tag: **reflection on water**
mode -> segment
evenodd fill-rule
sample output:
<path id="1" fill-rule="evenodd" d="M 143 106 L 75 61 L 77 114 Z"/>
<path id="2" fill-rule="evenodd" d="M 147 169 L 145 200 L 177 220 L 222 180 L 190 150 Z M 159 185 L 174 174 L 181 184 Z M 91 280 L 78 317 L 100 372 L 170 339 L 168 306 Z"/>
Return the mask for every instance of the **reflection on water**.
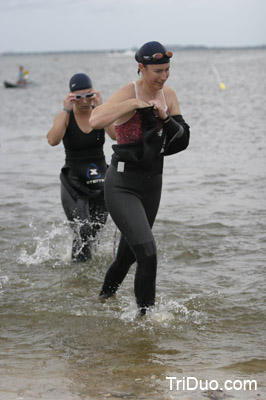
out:
<path id="1" fill-rule="evenodd" d="M 260 84 L 265 78 L 265 51 L 237 51 L 179 52 L 172 62 L 170 83 L 177 91 L 185 118 L 191 125 L 191 145 L 185 153 L 165 159 L 164 185 L 160 211 L 154 228 L 158 249 L 157 306 L 143 318 L 138 315 L 133 291 L 134 265 L 114 298 L 100 302 L 98 295 L 106 270 L 112 259 L 114 244 L 119 238 L 111 219 L 96 241 L 92 260 L 86 264 L 70 262 L 72 233 L 67 223 L 60 203 L 59 172 L 64 160 L 63 147 L 49 148 L 45 137 L 68 89 L 66 83 L 77 67 L 73 55 L 49 55 L 25 56 L 23 61 L 16 56 L 2 57 L 1 79 L 8 79 L 8 73 L 17 62 L 29 65 L 36 84 L 24 91 L 0 91 L 5 97 L 1 127 L 1 185 L 2 189 L 0 239 L 1 372 L 0 399 L 99 400 L 116 398 L 165 400 L 210 398 L 215 400 L 230 398 L 251 400 L 265 396 L 266 361 L 265 356 L 265 242 L 265 176 L 266 144 L 264 136 L 265 126 L 265 92 Z M 130 57 L 116 58 L 99 55 L 80 54 L 79 67 L 93 76 L 96 88 L 102 87 L 104 100 L 121 84 L 120 70 L 124 71 L 123 81 L 133 80 L 137 71 Z M 180 390 L 171 390 L 167 376 L 182 380 L 190 376 L 204 381 L 217 380 L 221 388 L 226 380 L 256 379 L 258 391 Z M 227 90 L 220 91 L 212 71 L 213 63 L 222 74 Z M 53 81 L 55 86 L 39 83 L 41 76 Z M 111 153 L 111 140 L 106 139 L 107 159 Z"/>

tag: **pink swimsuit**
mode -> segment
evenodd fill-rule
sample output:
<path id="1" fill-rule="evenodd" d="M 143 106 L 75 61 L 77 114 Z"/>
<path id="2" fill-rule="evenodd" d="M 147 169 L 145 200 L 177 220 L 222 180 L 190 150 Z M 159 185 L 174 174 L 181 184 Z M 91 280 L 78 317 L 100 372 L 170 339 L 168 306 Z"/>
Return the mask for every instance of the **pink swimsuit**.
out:
<path id="1" fill-rule="evenodd" d="M 141 115 L 137 110 L 129 120 L 124 123 L 119 125 L 115 125 L 116 137 L 117 143 L 120 144 L 127 144 L 134 143 L 138 142 L 142 140 L 142 119 Z M 137 85 L 135 81 L 133 83 L 135 88 L 136 98 L 138 100 L 138 96 Z M 158 129 L 161 130 L 163 123 L 158 117 Z M 166 99 L 165 101 L 164 91 L 163 94 L 165 104 L 165 108 L 167 111 Z"/>

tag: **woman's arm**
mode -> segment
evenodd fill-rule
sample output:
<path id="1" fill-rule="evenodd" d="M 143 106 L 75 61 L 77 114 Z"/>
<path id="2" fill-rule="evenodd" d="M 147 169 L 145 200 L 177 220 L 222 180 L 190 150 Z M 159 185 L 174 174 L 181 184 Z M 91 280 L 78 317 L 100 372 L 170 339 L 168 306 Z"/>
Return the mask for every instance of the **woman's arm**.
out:
<path id="1" fill-rule="evenodd" d="M 69 114 L 71 110 L 72 110 L 74 105 L 75 97 L 73 93 L 68 93 L 64 100 L 63 105 L 63 111 L 58 114 L 55 119 L 54 123 L 52 127 L 47 134 L 47 138 L 48 142 L 51 146 L 55 146 L 59 144 L 63 138 L 65 134 L 69 121 Z"/>
<path id="2" fill-rule="evenodd" d="M 125 86 L 119 90 L 105 103 L 97 107 L 92 111 L 91 116 L 89 122 L 91 126 L 95 129 L 100 129 L 104 127 L 107 127 L 113 123 L 121 117 L 131 112 L 134 112 L 137 108 L 147 106 L 148 104 L 140 100 L 136 99 L 134 93 L 132 89 L 132 83 L 130 83 Z"/>
<path id="3" fill-rule="evenodd" d="M 170 155 L 185 150 L 189 144 L 190 134 L 190 128 L 188 124 L 184 120 L 181 113 L 178 101 L 176 94 L 173 89 L 167 87 L 167 91 L 168 99 L 167 97 L 168 111 L 168 118 L 163 122 L 164 130 L 166 134 L 167 138 L 164 155 Z"/>
<path id="4" fill-rule="evenodd" d="M 172 88 L 165 86 L 164 89 L 165 96 L 167 104 L 167 110 L 165 110 L 165 103 L 160 100 L 156 99 L 153 99 L 149 101 L 149 105 L 152 105 L 155 112 L 163 121 L 168 119 L 169 114 L 172 115 L 181 115 L 180 109 L 177 97 L 175 92 Z"/>
<path id="5" fill-rule="evenodd" d="M 164 120 L 165 119 L 166 119 L 168 114 L 172 115 L 181 115 L 181 113 L 179 103 L 177 97 L 177 96 L 174 90 L 168 86 L 165 86 L 164 89 L 165 96 L 167 104 L 168 111 L 167 114 L 164 108 L 165 107 L 163 104 L 163 107 L 160 111 L 158 108 L 159 117 Z"/>
<path id="6" fill-rule="evenodd" d="M 111 139 L 116 140 L 116 134 L 114 124 L 113 124 L 109 125 L 110 126 L 104 128 L 104 129 L 107 133 Z"/>
<path id="7" fill-rule="evenodd" d="M 92 108 L 95 109 L 102 105 L 103 103 L 102 97 L 100 91 L 94 89 L 90 92 L 94 93 L 94 96 L 92 102 Z M 116 136 L 114 124 L 107 125 L 109 126 L 104 127 L 104 129 L 107 133 L 111 139 L 116 140 Z M 90 123 L 90 117 L 89 119 L 89 125 L 94 129 L 95 129 Z"/>
<path id="8" fill-rule="evenodd" d="M 48 131 L 47 136 L 48 143 L 52 146 L 55 146 L 59 144 L 63 138 L 65 134 L 66 130 L 69 120 L 69 113 L 65 111 L 61 111 L 56 117 L 54 121 L 52 128 Z"/>
<path id="9" fill-rule="evenodd" d="M 169 109 L 169 113 L 172 115 L 181 115 L 180 107 L 179 104 L 177 96 L 175 92 L 172 88 L 168 87 L 166 87 L 166 94 L 167 102 Z"/>

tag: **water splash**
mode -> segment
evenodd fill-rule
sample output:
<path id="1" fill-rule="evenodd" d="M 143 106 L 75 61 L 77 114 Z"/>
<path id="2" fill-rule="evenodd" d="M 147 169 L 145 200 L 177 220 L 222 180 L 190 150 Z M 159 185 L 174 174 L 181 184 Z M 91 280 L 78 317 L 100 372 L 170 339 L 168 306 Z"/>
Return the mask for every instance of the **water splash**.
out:
<path id="1" fill-rule="evenodd" d="M 21 251 L 18 260 L 20 264 L 25 264 L 28 266 L 32 265 L 36 265 L 52 260 L 56 260 L 65 263 L 69 262 L 71 259 L 71 242 L 72 240 L 71 233 L 66 223 L 57 225 L 52 223 L 51 229 L 47 230 L 43 233 L 37 232 L 37 228 L 33 226 L 32 221 L 30 225 L 33 231 L 31 244 L 26 245 Z"/>
<path id="2" fill-rule="evenodd" d="M 42 264 L 46 262 L 52 261 L 54 266 L 58 264 L 67 264 L 71 262 L 72 258 L 72 250 L 73 232 L 67 220 L 59 223 L 55 223 L 49 224 L 49 228 L 47 230 L 47 226 L 42 230 L 38 221 L 31 221 L 29 225 L 31 232 L 31 240 L 21 246 L 18 258 L 19 264 L 24 264 L 28 266 Z M 95 257 L 95 263 L 100 262 L 102 256 L 111 254 L 113 245 L 110 239 L 115 226 L 109 222 L 95 239 L 94 237 L 91 242 L 93 259 Z M 42 222 L 43 225 L 46 222 Z"/>
<path id="3" fill-rule="evenodd" d="M 181 331 L 192 326 L 197 329 L 204 330 L 204 325 L 208 319 L 207 311 L 199 308 L 196 300 L 194 305 L 192 305 L 194 300 L 191 296 L 187 298 L 179 300 L 171 299 L 162 297 L 158 299 L 156 306 L 147 311 L 146 316 L 140 316 L 135 300 L 134 295 L 126 294 L 117 294 L 117 298 L 107 300 L 103 306 L 105 315 L 111 315 L 118 320 L 122 321 L 126 325 L 130 326 L 133 330 L 140 329 L 151 331 L 158 329 L 176 330 L 177 329 Z"/>

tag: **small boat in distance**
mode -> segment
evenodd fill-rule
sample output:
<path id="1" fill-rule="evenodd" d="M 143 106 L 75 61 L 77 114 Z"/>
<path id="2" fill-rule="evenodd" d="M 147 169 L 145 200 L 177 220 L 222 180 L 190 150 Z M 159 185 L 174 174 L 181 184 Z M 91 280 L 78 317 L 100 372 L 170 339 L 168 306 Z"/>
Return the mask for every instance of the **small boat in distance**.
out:
<path id="1" fill-rule="evenodd" d="M 30 82 L 29 79 L 29 71 L 28 69 L 24 70 L 24 67 L 20 65 L 19 68 L 19 72 L 17 81 L 14 83 L 8 81 L 4 81 L 4 84 L 5 88 L 24 88 L 28 86 Z"/>
<path id="2" fill-rule="evenodd" d="M 26 88 L 29 84 L 31 82 L 23 83 L 12 83 L 8 81 L 4 81 L 4 84 L 5 88 Z"/>

